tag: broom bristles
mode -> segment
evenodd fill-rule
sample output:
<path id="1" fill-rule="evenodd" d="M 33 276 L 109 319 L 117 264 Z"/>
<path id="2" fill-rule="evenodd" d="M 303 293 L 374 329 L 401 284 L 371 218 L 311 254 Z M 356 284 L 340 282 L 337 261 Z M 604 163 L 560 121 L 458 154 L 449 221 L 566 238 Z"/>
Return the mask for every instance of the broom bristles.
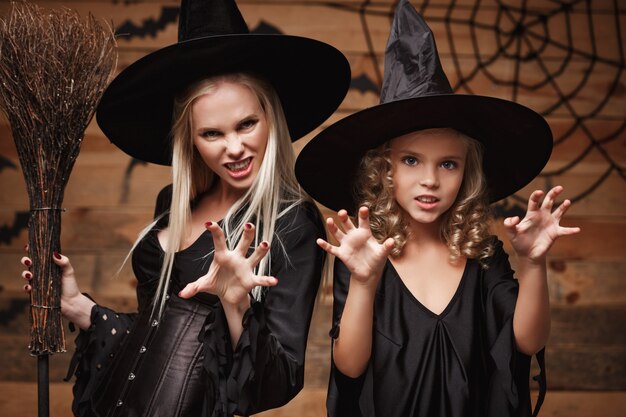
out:
<path id="1" fill-rule="evenodd" d="M 29 250 L 33 263 L 33 276 L 31 296 L 31 340 L 30 349 L 33 355 L 66 351 L 60 309 L 61 286 L 59 269 L 51 260 L 53 251 L 60 251 L 60 211 L 65 187 L 79 151 L 84 132 L 91 118 L 116 65 L 116 55 L 114 35 L 110 27 L 103 27 L 91 14 L 84 20 L 74 11 L 67 9 L 45 9 L 30 3 L 13 3 L 9 15 L 0 21 L 0 108 L 6 115 L 10 125 L 28 191 L 31 213 L 29 228 Z"/>

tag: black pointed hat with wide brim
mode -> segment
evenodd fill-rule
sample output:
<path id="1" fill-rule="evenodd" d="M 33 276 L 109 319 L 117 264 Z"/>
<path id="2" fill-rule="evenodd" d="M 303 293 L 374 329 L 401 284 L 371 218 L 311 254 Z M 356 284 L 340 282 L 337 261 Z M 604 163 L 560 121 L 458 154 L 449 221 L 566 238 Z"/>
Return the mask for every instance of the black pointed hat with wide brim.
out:
<path id="1" fill-rule="evenodd" d="M 304 146 L 296 161 L 296 176 L 301 185 L 316 201 L 333 210 L 345 209 L 352 214 L 356 213 L 354 186 L 361 159 L 368 150 L 375 148 L 392 139 L 414 131 L 433 128 L 453 128 L 481 142 L 484 148 L 483 165 L 488 185 L 489 201 L 494 202 L 509 196 L 524 187 L 539 174 L 549 159 L 553 144 L 552 133 L 545 119 L 533 110 L 514 102 L 486 96 L 454 94 L 440 63 L 432 31 L 408 1 L 401 0 L 396 11 L 385 55 L 385 72 L 380 104 L 353 114 L 328 127 Z"/>
<path id="2" fill-rule="evenodd" d="M 346 95 L 350 82 L 350 67 L 344 55 L 335 48 L 325 43 L 308 38 L 278 34 L 255 34 L 251 33 L 233 0 L 183 0 L 181 5 L 178 42 L 149 54 L 123 70 L 111 83 L 103 95 L 96 113 L 97 123 L 109 140 L 130 156 L 145 161 L 163 165 L 170 165 L 172 155 L 170 134 L 174 97 L 193 82 L 210 76 L 235 72 L 250 72 L 268 79 L 280 97 L 292 141 L 300 138 L 315 129 L 335 111 Z"/>

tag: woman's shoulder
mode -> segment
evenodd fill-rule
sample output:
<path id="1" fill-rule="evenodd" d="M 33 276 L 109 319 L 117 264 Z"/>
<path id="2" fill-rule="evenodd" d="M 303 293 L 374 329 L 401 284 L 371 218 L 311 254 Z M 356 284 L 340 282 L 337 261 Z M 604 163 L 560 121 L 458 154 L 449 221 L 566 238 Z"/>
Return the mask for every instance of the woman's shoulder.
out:
<path id="1" fill-rule="evenodd" d="M 166 212 L 170 208 L 172 199 L 172 184 L 168 184 L 160 190 L 157 196 L 155 205 L 154 216 L 155 220 L 159 216 Z"/>

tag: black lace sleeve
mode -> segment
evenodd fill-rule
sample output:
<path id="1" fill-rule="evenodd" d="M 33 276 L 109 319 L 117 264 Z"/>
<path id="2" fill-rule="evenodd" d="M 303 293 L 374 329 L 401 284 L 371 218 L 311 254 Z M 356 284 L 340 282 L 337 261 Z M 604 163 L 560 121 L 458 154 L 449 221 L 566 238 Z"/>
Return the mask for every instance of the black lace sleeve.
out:
<path id="1" fill-rule="evenodd" d="M 121 314 L 96 304 L 91 310 L 91 326 L 86 330 L 81 330 L 75 341 L 76 347 L 75 352 L 71 360 L 65 381 L 70 381 L 72 374 L 77 377 L 73 389 L 74 400 L 72 406 L 73 413 L 77 416 L 85 415 L 89 400 L 93 394 L 95 389 L 115 355 L 118 348 L 132 327 L 136 314 Z"/>

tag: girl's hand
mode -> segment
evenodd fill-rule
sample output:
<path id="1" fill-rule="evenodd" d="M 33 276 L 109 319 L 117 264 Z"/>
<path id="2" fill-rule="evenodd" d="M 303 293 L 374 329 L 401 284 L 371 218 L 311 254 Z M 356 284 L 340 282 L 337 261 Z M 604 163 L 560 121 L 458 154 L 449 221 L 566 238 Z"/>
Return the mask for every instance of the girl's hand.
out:
<path id="1" fill-rule="evenodd" d="M 363 284 L 369 284 L 376 285 L 381 276 L 386 261 L 394 246 L 394 238 L 389 238 L 381 244 L 372 236 L 369 220 L 369 211 L 367 207 L 360 207 L 358 214 L 358 227 L 354 226 L 345 210 L 339 210 L 338 217 L 343 231 L 335 224 L 332 218 L 327 218 L 327 226 L 329 231 L 338 242 L 340 246 L 334 246 L 322 239 L 317 239 L 317 244 L 328 253 L 337 257 L 344 263 L 351 273 L 352 278 Z"/>
<path id="2" fill-rule="evenodd" d="M 580 227 L 560 227 L 559 222 L 571 204 L 570 200 L 566 200 L 552 212 L 553 206 L 556 198 L 563 190 L 563 186 L 556 186 L 550 190 L 540 204 L 544 192 L 540 190 L 534 191 L 530 196 L 526 215 L 521 221 L 517 216 L 505 219 L 504 224 L 506 232 L 514 249 L 519 257 L 525 257 L 534 262 L 543 261 L 548 251 L 556 239 L 562 236 L 575 234 L 580 231 Z"/>
<path id="3" fill-rule="evenodd" d="M 274 286 L 279 282 L 276 278 L 268 276 L 259 276 L 254 274 L 253 270 L 270 249 L 268 242 L 262 242 L 249 257 L 246 257 L 248 249 L 254 238 L 254 225 L 247 223 L 244 227 L 244 232 L 235 250 L 228 250 L 223 231 L 216 223 L 208 222 L 204 225 L 212 234 L 215 249 L 213 260 L 206 275 L 189 284 L 179 292 L 179 296 L 183 298 L 190 298 L 200 292 L 207 292 L 218 296 L 223 303 L 237 305 L 249 302 L 248 294 L 255 286 Z"/>

